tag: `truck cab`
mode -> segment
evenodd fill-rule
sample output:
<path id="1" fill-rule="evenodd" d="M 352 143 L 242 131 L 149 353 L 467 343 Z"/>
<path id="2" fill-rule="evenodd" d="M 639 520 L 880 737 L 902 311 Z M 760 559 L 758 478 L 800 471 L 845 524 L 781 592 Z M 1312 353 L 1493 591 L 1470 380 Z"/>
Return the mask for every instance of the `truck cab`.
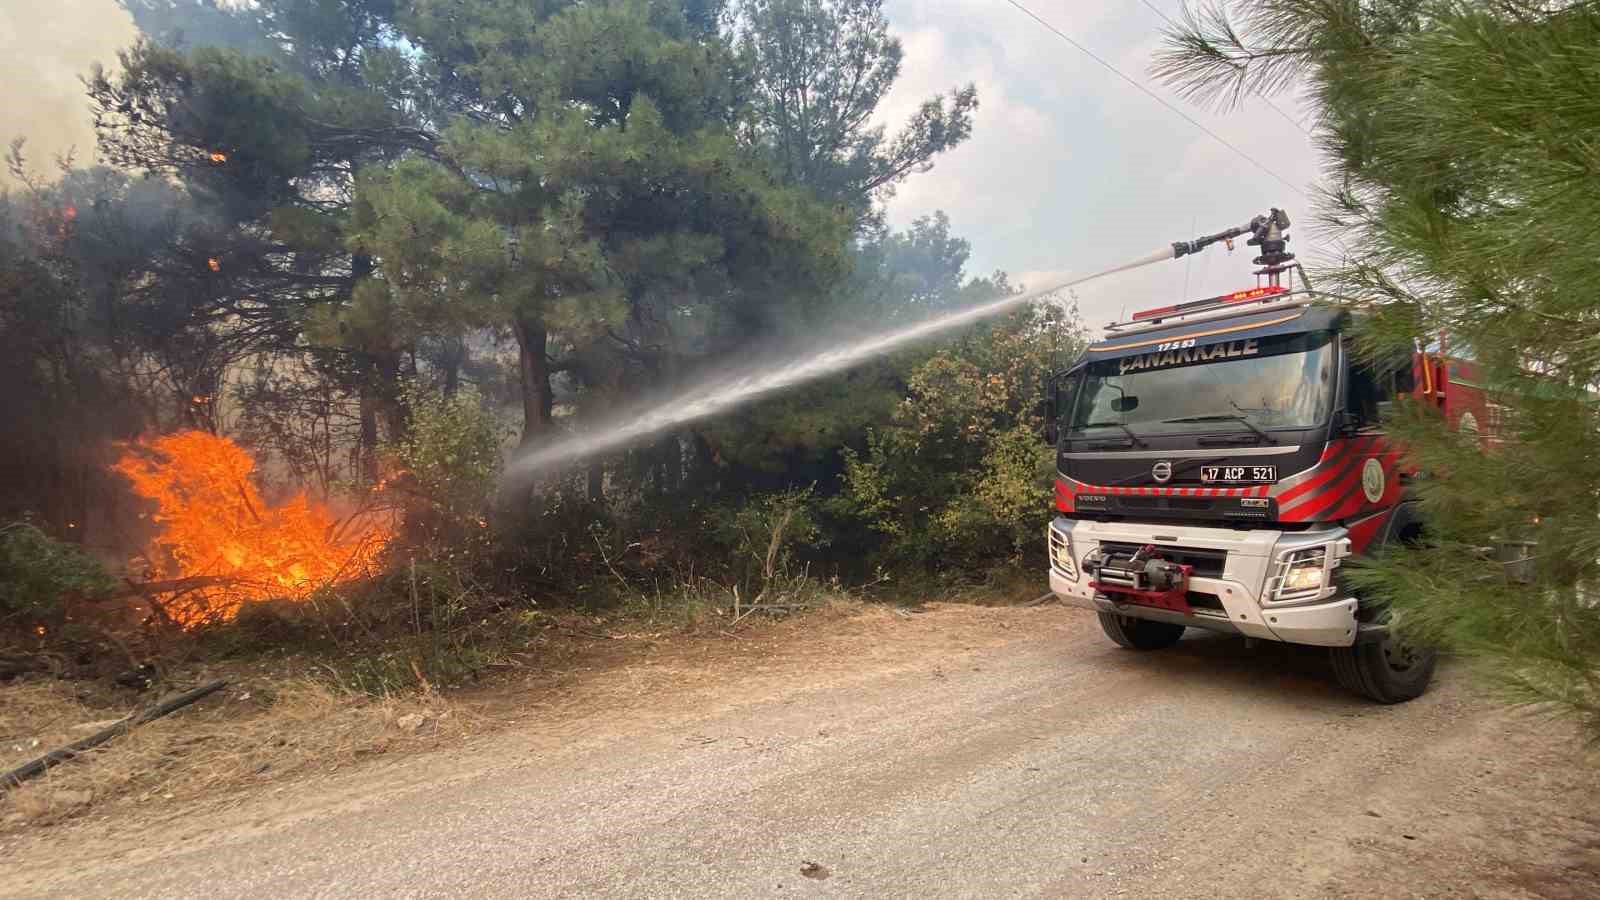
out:
<path id="1" fill-rule="evenodd" d="M 1409 498 L 1399 452 L 1382 431 L 1380 413 L 1395 396 L 1416 392 L 1419 374 L 1433 381 L 1426 355 L 1385 365 L 1365 361 L 1352 349 L 1350 313 L 1313 293 L 1274 285 L 1136 314 L 1130 322 L 1116 324 L 1052 385 L 1050 402 L 1056 455 L 1055 516 L 1048 529 L 1051 590 L 1061 601 L 1094 610 L 1109 637 L 1126 648 L 1144 650 L 1171 646 L 1189 627 L 1330 649 L 1340 682 L 1380 702 L 1400 702 L 1422 694 L 1432 676 L 1435 655 L 1391 635 L 1385 610 L 1342 587 L 1339 568 L 1353 557 L 1416 534 L 1420 526 Z"/>

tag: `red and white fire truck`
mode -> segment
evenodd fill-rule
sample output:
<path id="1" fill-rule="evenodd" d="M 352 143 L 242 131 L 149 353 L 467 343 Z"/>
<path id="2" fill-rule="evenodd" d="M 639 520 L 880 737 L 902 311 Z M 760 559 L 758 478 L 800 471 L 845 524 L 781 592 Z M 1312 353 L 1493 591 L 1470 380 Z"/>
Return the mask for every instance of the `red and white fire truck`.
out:
<path id="1" fill-rule="evenodd" d="M 1173 246 L 1176 258 L 1248 232 L 1260 251 L 1255 289 L 1141 312 L 1115 325 L 1051 386 L 1056 454 L 1055 517 L 1048 529 L 1051 589 L 1062 601 L 1095 610 L 1108 637 L 1123 647 L 1147 651 L 1174 645 L 1189 627 L 1260 639 L 1329 647 L 1340 683 L 1380 702 L 1400 702 L 1421 695 L 1433 675 L 1435 655 L 1390 633 L 1387 610 L 1354 594 L 1342 584 L 1340 568 L 1349 558 L 1419 536 L 1422 526 L 1399 452 L 1384 433 L 1380 413 L 1396 396 L 1411 395 L 1438 406 L 1451 426 L 1487 434 L 1490 413 L 1469 362 L 1444 358 L 1421 346 L 1409 361 L 1380 369 L 1352 351 L 1352 312 L 1294 280 L 1284 214 L 1275 210 L 1243 227 Z"/>

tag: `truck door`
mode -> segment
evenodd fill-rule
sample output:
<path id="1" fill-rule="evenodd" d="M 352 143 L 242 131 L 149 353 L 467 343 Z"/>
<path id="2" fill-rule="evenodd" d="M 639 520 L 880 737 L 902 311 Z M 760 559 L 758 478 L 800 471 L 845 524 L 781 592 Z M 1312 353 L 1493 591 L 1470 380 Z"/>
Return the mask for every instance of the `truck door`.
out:
<path id="1" fill-rule="evenodd" d="M 1359 352 L 1347 337 L 1343 353 L 1348 362 L 1346 372 L 1344 396 L 1345 429 L 1347 433 L 1381 433 L 1383 421 L 1397 396 L 1408 394 L 1416 389 L 1412 362 L 1409 358 L 1390 361 L 1374 359 Z"/>

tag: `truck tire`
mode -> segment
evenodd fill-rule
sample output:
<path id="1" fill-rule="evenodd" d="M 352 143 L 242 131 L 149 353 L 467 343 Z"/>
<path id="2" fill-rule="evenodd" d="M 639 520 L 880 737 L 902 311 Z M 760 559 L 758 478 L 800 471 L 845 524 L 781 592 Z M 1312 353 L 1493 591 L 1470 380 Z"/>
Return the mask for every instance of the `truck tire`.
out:
<path id="1" fill-rule="evenodd" d="M 1104 612 L 1098 612 L 1099 621 L 1106 635 L 1123 648 L 1143 651 L 1164 649 L 1177 643 L 1185 631 L 1185 625 L 1141 619 Z"/>
<path id="2" fill-rule="evenodd" d="M 1391 704 L 1412 700 L 1424 693 L 1431 681 L 1437 660 L 1437 652 L 1432 648 L 1418 648 L 1386 636 L 1383 640 L 1332 648 L 1332 663 L 1339 682 L 1345 688 L 1380 703 Z"/>

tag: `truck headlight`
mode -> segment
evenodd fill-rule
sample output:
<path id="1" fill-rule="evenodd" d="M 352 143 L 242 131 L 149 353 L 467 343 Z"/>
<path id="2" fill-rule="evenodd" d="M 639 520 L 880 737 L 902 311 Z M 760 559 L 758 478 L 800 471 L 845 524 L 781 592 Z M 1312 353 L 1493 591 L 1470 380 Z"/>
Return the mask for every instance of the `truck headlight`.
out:
<path id="1" fill-rule="evenodd" d="M 1047 528 L 1050 555 L 1053 568 L 1060 574 L 1070 579 L 1077 580 L 1077 568 L 1075 563 L 1071 539 L 1069 535 L 1052 526 Z"/>
<path id="2" fill-rule="evenodd" d="M 1320 596 L 1327 581 L 1327 551 L 1325 547 L 1318 546 L 1294 551 L 1281 559 L 1271 596 L 1274 601 L 1302 599 Z"/>

